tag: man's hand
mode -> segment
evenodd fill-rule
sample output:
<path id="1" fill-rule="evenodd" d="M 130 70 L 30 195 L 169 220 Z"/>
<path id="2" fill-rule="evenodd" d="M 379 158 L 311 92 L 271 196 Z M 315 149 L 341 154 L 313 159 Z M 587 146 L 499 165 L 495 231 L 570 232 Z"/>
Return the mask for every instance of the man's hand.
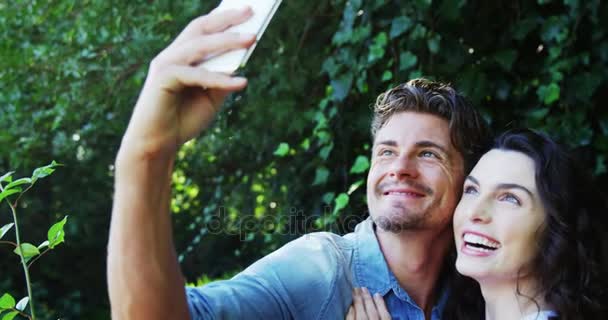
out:
<path id="1" fill-rule="evenodd" d="M 175 152 L 183 143 L 196 136 L 209 124 L 220 107 L 226 95 L 234 91 L 243 89 L 247 83 L 245 78 L 210 72 L 196 65 L 207 58 L 229 50 L 250 47 L 255 41 L 255 35 L 224 32 L 228 27 L 247 21 L 253 13 L 250 7 L 239 10 L 226 10 L 219 12 L 215 10 L 208 14 L 192 21 L 174 41 L 151 62 L 148 75 L 124 137 L 122 149 L 127 149 L 139 156 L 152 157 L 167 155 Z"/>
<path id="2" fill-rule="evenodd" d="M 251 16 L 251 8 L 240 10 L 216 11 L 195 20 L 164 50 L 152 61 L 145 84 L 135 108 L 116 161 L 114 202 L 108 247 L 108 286 L 113 320 L 189 319 L 189 315 L 184 283 L 174 246 L 170 219 L 171 178 L 175 153 L 181 144 L 197 135 L 211 121 L 227 93 L 246 87 L 246 79 L 207 71 L 195 65 L 211 56 L 232 49 L 249 47 L 255 40 L 255 35 L 242 35 L 224 32 L 230 26 L 243 22 Z"/>

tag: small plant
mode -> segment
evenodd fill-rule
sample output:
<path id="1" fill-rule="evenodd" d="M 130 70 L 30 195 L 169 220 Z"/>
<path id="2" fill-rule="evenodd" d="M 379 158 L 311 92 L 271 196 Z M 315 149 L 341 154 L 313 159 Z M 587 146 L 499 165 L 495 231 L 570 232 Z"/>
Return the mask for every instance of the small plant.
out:
<path id="1" fill-rule="evenodd" d="M 0 315 L 3 315 L 1 320 L 13 320 L 18 314 L 30 320 L 36 319 L 34 304 L 34 298 L 32 294 L 31 283 L 29 272 L 30 267 L 43 255 L 64 241 L 64 226 L 67 220 L 67 215 L 60 221 L 51 226 L 47 234 L 47 240 L 36 246 L 30 243 L 22 242 L 19 227 L 17 209 L 19 201 L 24 194 L 33 187 L 37 180 L 48 176 L 54 172 L 56 167 L 61 165 L 53 161 L 51 164 L 34 170 L 31 177 L 21 178 L 13 181 L 12 176 L 14 172 L 8 172 L 0 177 L 0 204 L 5 200 L 10 207 L 14 222 L 0 227 L 0 244 L 6 244 L 14 247 L 14 253 L 19 256 L 25 278 L 27 290 L 27 296 L 22 298 L 17 303 L 13 296 L 8 293 L 3 294 L 0 298 Z M 3 240 L 1 239 L 12 229 L 14 230 L 15 238 L 15 242 Z M 29 314 L 26 310 L 29 304 Z"/>

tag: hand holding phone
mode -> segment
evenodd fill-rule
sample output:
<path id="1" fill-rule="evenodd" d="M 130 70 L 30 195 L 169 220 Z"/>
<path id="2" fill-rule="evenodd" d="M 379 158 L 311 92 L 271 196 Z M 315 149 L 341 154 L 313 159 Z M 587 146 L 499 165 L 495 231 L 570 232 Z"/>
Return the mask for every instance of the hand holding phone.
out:
<path id="1" fill-rule="evenodd" d="M 241 24 L 230 27 L 225 32 L 229 32 L 256 34 L 256 42 L 247 49 L 242 49 L 232 50 L 209 58 L 198 65 L 210 71 L 231 74 L 239 68 L 244 66 L 280 4 L 282 0 L 223 0 L 216 10 L 239 9 L 249 5 L 254 13 L 250 19 Z"/>

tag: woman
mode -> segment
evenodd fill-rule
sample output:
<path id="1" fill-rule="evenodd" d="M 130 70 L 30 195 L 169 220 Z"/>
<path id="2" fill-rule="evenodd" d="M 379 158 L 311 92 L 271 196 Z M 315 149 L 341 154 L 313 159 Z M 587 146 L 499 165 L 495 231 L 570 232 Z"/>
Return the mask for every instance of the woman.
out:
<path id="1" fill-rule="evenodd" d="M 605 201 L 594 188 L 589 177 L 583 174 L 574 161 L 560 146 L 544 135 L 527 129 L 508 131 L 497 138 L 492 149 L 483 156 L 465 180 L 462 197 L 454 213 L 454 229 L 457 271 L 466 277 L 456 276 L 449 301 L 444 313 L 444 319 L 521 319 L 530 320 L 561 319 L 598 319 L 606 317 L 606 239 L 605 235 L 607 208 Z M 390 319 L 382 298 L 370 296 L 366 290 L 356 289 L 354 296 L 354 304 L 349 313 L 350 319 Z"/>

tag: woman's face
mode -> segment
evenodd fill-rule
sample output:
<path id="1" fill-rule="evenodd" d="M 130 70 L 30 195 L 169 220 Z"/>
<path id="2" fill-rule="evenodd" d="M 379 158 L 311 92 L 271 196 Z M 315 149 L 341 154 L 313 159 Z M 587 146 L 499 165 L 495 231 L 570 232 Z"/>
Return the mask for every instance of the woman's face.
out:
<path id="1" fill-rule="evenodd" d="M 529 267 L 538 250 L 538 241 L 545 219 L 545 211 L 536 186 L 534 161 L 521 152 L 493 149 L 483 156 L 466 179 L 464 184 L 463 195 L 454 213 L 454 231 L 457 254 L 456 268 L 462 274 L 480 281 L 504 281 L 526 276 L 530 271 Z"/>

